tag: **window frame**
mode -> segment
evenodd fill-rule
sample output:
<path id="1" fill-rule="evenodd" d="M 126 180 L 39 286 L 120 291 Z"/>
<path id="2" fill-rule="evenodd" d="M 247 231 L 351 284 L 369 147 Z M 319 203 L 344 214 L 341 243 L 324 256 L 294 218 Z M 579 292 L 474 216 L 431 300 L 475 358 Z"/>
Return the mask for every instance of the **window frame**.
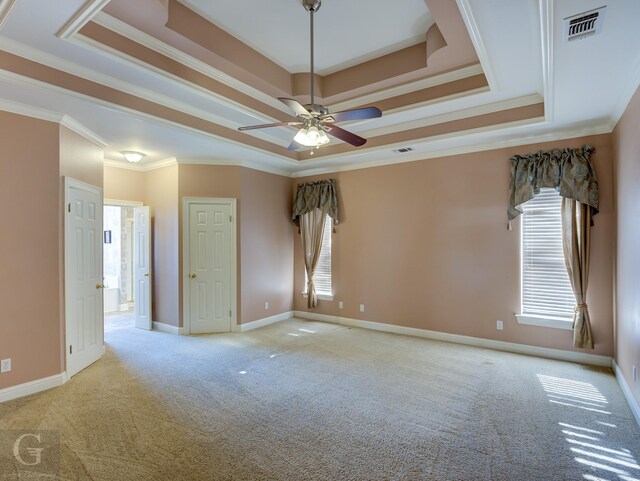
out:
<path id="1" fill-rule="evenodd" d="M 518 324 L 529 325 L 569 330 L 573 330 L 573 316 L 564 317 L 559 315 L 557 316 L 538 313 L 525 312 L 524 298 L 525 288 L 525 232 L 526 212 L 522 213 L 520 221 L 520 309 L 520 313 L 515 315 Z M 547 190 L 556 190 L 554 189 L 544 189 Z M 567 282 L 569 280 L 567 274 Z M 559 193 L 555 193 L 559 196 Z"/>

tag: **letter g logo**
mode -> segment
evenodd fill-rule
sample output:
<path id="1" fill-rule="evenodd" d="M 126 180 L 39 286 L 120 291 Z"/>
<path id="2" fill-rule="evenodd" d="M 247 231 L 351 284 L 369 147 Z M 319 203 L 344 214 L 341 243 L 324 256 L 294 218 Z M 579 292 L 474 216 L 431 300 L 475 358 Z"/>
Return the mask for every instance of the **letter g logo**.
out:
<path id="1" fill-rule="evenodd" d="M 32 461 L 28 462 L 23 459 L 20 450 L 20 445 L 23 440 L 28 437 L 32 437 L 36 439 L 41 444 L 41 438 L 40 434 L 32 434 L 28 433 L 20 436 L 16 441 L 13 446 L 13 454 L 16 460 L 23 465 L 28 466 L 35 466 L 41 464 L 41 455 L 45 448 L 26 448 L 26 451 L 30 457 L 31 456 Z"/>

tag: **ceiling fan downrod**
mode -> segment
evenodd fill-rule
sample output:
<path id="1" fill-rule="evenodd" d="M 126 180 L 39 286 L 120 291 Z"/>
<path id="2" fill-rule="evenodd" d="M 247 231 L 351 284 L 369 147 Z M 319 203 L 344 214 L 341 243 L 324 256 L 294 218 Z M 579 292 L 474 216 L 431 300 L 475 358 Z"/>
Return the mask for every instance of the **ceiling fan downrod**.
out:
<path id="1" fill-rule="evenodd" d="M 312 108 L 315 104 L 314 96 L 315 98 L 314 83 L 315 78 L 314 61 L 314 13 L 320 9 L 321 5 L 321 0 L 302 0 L 303 6 L 310 14 L 310 95 L 311 99 L 310 104 Z"/>

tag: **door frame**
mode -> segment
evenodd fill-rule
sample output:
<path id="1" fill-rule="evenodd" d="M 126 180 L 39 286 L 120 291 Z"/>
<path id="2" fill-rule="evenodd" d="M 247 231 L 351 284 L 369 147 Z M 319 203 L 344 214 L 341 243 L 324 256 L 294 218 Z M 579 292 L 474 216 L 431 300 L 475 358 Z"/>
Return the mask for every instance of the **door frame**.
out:
<path id="1" fill-rule="evenodd" d="M 66 281 L 72 277 L 70 261 L 71 257 L 70 254 L 72 246 L 73 232 L 70 232 L 71 224 L 67 219 L 67 207 L 70 201 L 70 189 L 75 189 L 98 194 L 100 199 L 100 209 L 104 209 L 104 200 L 102 188 L 64 176 L 64 198 L 63 211 L 64 233 L 64 286 L 65 304 L 64 308 L 65 322 L 65 372 L 67 379 L 71 378 L 68 374 L 70 365 L 69 352 L 70 341 L 69 334 L 70 330 L 69 325 L 70 320 L 69 316 L 70 308 L 73 297 L 71 294 L 72 290 L 72 286 Z M 102 236 L 97 236 L 97 242 L 99 245 L 101 264 L 103 261 L 104 254 L 103 249 L 103 240 Z M 104 303 L 102 308 L 103 324 L 102 332 L 103 346 L 103 356 L 106 350 L 104 342 Z"/>
<path id="2" fill-rule="evenodd" d="M 236 206 L 237 202 L 235 198 L 207 198 L 185 197 L 183 200 L 183 216 L 182 229 L 183 233 L 182 252 L 183 267 L 182 271 L 183 287 L 182 297 L 183 305 L 183 330 L 185 335 L 190 335 L 190 290 L 189 273 L 190 259 L 189 255 L 190 245 L 190 229 L 189 222 L 190 218 L 189 211 L 191 206 L 200 204 L 215 205 L 226 205 L 231 207 L 231 228 L 230 291 L 231 331 L 237 333 L 240 329 L 237 320 L 237 225 L 237 213 Z"/>

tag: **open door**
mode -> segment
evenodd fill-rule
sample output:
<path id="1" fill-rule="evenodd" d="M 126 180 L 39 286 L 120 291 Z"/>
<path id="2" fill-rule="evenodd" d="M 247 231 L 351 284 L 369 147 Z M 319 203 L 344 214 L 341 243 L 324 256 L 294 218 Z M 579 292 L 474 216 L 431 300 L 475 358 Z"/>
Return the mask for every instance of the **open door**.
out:
<path id="1" fill-rule="evenodd" d="M 150 241 L 151 234 L 150 221 L 150 207 L 135 207 L 134 212 L 134 300 L 135 326 L 142 329 L 152 330 L 151 305 L 151 264 Z"/>

